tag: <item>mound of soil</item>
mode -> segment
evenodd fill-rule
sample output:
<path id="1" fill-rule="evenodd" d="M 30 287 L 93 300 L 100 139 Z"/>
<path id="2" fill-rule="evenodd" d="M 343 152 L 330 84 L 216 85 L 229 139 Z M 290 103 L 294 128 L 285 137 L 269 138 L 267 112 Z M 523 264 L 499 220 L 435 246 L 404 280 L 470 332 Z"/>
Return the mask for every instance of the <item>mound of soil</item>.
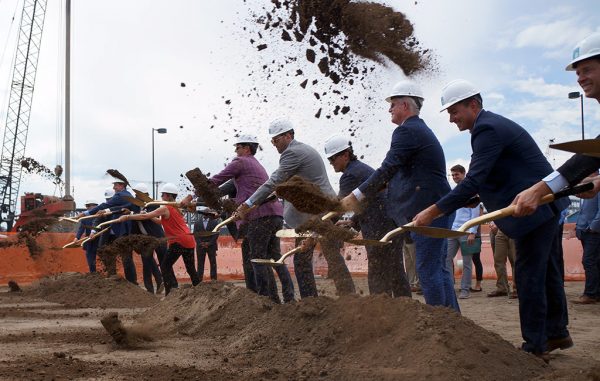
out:
<path id="1" fill-rule="evenodd" d="M 268 300 L 244 289 L 221 283 L 212 283 L 177 291 L 138 317 L 139 323 L 156 325 L 166 333 L 177 333 L 199 337 L 213 337 L 221 342 L 220 350 L 231 366 L 249 364 L 259 368 L 275 367 L 283 373 L 298 372 L 297 379 L 313 379 L 319 377 L 334 379 L 374 379 L 383 380 L 412 379 L 468 379 L 491 380 L 503 379 L 509 374 L 516 379 L 528 379 L 546 372 L 548 368 L 541 360 L 518 350 L 499 336 L 484 329 L 467 319 L 445 308 L 435 308 L 407 298 L 392 299 L 382 295 L 364 297 L 348 296 L 336 300 L 325 297 L 307 298 L 295 304 L 275 305 Z"/>
<path id="2" fill-rule="evenodd" d="M 49 301 L 59 303 L 71 307 L 84 308 L 88 307 L 93 308 L 141 308 L 151 306 L 158 302 L 158 298 L 137 286 L 120 277 L 115 276 L 107 278 L 97 273 L 86 274 L 72 273 L 68 273 L 44 278 L 34 284 L 27 290 L 33 292 L 36 296 Z"/>
<path id="3" fill-rule="evenodd" d="M 324 194 L 318 186 L 306 180 L 299 176 L 295 175 L 283 183 L 276 186 L 275 191 L 278 196 L 290 202 L 298 211 L 313 214 L 319 214 L 331 211 L 338 211 L 340 207 L 339 199 Z"/>

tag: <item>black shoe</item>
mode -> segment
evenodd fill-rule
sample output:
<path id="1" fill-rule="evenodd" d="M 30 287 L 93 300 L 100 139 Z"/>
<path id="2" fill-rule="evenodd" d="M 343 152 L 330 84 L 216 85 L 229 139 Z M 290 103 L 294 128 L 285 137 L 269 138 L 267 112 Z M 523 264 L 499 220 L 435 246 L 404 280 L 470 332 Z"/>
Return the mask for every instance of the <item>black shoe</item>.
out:
<path id="1" fill-rule="evenodd" d="M 487 297 L 497 297 L 506 296 L 509 294 L 505 291 L 495 290 L 487 294 Z"/>
<path id="2" fill-rule="evenodd" d="M 570 335 L 567 336 L 562 338 L 548 339 L 547 342 L 547 353 L 551 352 L 557 349 L 565 350 L 574 346 L 574 343 Z"/>

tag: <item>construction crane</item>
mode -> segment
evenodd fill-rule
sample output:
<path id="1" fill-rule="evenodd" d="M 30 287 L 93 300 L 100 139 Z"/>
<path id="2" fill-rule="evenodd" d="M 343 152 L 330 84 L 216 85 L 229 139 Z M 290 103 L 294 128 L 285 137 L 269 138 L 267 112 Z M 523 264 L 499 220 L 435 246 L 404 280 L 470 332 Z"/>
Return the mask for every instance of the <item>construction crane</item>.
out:
<path id="1" fill-rule="evenodd" d="M 7 230 L 11 230 L 14 222 L 16 206 L 21 178 L 21 159 L 24 157 L 36 74 L 42 34 L 45 17 L 47 0 L 24 0 L 19 36 L 16 50 L 10 94 L 6 120 L 0 165 L 0 195 L 1 199 L 0 210 L 1 223 L 5 223 Z"/>

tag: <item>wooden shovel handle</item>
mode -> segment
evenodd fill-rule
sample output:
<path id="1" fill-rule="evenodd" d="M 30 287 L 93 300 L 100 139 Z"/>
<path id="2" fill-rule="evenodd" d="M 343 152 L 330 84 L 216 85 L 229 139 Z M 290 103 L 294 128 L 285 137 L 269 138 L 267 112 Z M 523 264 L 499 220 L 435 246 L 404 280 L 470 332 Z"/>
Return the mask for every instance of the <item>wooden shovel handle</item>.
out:
<path id="1" fill-rule="evenodd" d="M 397 228 L 387 233 L 380 241 L 383 242 L 387 242 L 394 236 L 404 231 L 405 229 L 405 227 L 409 227 L 414 226 L 414 222 L 411 222 L 407 224 Z"/>

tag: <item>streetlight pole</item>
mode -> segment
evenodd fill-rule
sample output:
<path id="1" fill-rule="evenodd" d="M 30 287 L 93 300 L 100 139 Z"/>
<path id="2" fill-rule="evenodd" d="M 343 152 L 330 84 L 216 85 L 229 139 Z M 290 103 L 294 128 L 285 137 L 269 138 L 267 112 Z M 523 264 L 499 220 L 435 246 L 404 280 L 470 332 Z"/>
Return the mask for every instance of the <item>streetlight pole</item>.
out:
<path id="1" fill-rule="evenodd" d="M 571 92 L 568 94 L 568 98 L 571 99 L 575 99 L 580 98 L 581 116 L 581 124 L 582 140 L 584 140 L 585 139 L 584 134 L 584 116 L 583 101 L 584 95 L 577 91 L 575 92 Z"/>
<path id="2" fill-rule="evenodd" d="M 166 128 L 157 128 L 159 129 L 152 128 L 152 195 L 153 199 L 156 199 L 155 176 L 155 164 L 154 143 L 154 132 L 156 132 L 160 134 L 164 134 L 168 132 Z"/>

